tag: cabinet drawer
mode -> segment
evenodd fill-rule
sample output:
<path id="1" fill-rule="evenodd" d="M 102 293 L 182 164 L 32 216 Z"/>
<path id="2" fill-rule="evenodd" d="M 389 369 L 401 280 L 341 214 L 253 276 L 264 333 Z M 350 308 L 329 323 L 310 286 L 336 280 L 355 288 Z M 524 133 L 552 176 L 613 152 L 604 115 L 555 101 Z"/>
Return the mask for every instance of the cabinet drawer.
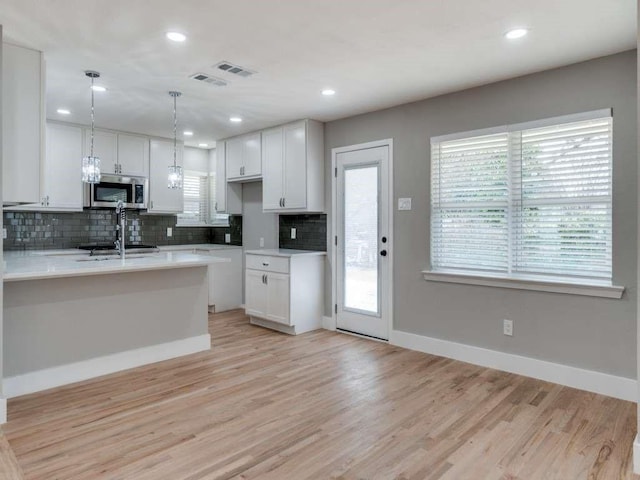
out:
<path id="1" fill-rule="evenodd" d="M 285 257 L 279 257 L 248 254 L 246 257 L 246 268 L 250 269 L 281 273 L 289 273 L 289 258 Z"/>

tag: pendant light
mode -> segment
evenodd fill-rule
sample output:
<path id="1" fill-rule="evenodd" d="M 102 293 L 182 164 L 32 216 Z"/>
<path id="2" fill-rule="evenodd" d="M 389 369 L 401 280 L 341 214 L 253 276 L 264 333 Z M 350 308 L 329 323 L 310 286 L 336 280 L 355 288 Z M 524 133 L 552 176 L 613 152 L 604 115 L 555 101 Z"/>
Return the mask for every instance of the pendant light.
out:
<path id="1" fill-rule="evenodd" d="M 175 91 L 170 91 L 169 94 L 173 98 L 174 104 L 173 114 L 174 120 L 174 124 L 173 131 L 174 135 L 173 164 L 168 167 L 168 188 L 173 189 L 183 189 L 183 171 L 182 167 L 177 165 L 177 112 L 176 114 L 177 99 L 181 94 L 181 92 Z"/>
<path id="2" fill-rule="evenodd" d="M 91 127 L 90 150 L 90 155 L 82 158 L 82 181 L 91 184 L 99 183 L 101 179 L 100 164 L 100 159 L 94 155 L 94 83 L 95 79 L 100 77 L 99 73 L 95 71 L 85 71 L 85 75 L 91 79 Z"/>

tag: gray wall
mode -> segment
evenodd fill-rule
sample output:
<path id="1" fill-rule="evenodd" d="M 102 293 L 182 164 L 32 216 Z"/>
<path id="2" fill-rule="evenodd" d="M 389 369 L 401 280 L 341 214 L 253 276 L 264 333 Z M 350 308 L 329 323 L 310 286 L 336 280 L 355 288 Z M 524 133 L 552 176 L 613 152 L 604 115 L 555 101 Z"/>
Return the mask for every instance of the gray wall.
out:
<path id="1" fill-rule="evenodd" d="M 394 213 L 394 329 L 632 378 L 636 378 L 636 308 L 637 182 L 636 51 L 619 54 L 380 111 L 327 123 L 325 127 L 327 198 L 331 198 L 331 148 L 388 138 L 394 141 L 394 204 L 398 197 L 413 197 L 413 211 Z M 431 282 L 422 279 L 420 270 L 429 268 L 429 194 L 430 164 L 429 138 L 433 136 L 598 109 L 612 106 L 614 114 L 614 172 L 613 267 L 614 283 L 627 287 L 622 300 Z M 506 318 L 514 320 L 514 337 L 502 335 L 502 320 Z M 329 292 L 325 307 L 327 314 L 331 309 Z"/>
<path id="2" fill-rule="evenodd" d="M 260 248 L 259 238 L 264 238 L 264 248 L 278 248 L 278 215 L 269 213 L 263 213 L 262 208 L 262 182 L 251 182 L 243 184 L 242 188 L 243 202 L 243 219 L 242 244 L 246 250 L 256 249 Z"/>
<path id="3" fill-rule="evenodd" d="M 208 296 L 207 266 L 150 271 L 12 282 L 5 284 L 3 348 L 5 352 L 4 378 L 130 350 L 208 334 L 207 310 Z"/>

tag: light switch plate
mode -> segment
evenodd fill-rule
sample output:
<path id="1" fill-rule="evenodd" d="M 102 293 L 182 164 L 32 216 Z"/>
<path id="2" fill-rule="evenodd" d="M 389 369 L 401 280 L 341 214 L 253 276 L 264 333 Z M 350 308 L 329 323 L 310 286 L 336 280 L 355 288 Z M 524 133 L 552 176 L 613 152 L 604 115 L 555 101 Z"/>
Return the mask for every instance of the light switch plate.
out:
<path id="1" fill-rule="evenodd" d="M 412 198 L 399 198 L 398 201 L 398 210 L 401 211 L 408 211 L 412 209 Z"/>
<path id="2" fill-rule="evenodd" d="M 231 237 L 230 233 L 225 233 L 225 243 L 230 243 L 231 239 Z"/>
<path id="3" fill-rule="evenodd" d="M 260 248 L 264 248 L 264 238 L 262 237 L 260 237 L 259 244 Z"/>
<path id="4" fill-rule="evenodd" d="M 7 229 L 5 228 L 3 228 L 3 239 L 7 239 Z"/>
<path id="5" fill-rule="evenodd" d="M 167 237 L 172 237 L 172 227 L 167 227 Z"/>
<path id="6" fill-rule="evenodd" d="M 292 239 L 296 239 L 297 231 L 296 233 L 296 228 L 291 228 L 290 238 Z"/>

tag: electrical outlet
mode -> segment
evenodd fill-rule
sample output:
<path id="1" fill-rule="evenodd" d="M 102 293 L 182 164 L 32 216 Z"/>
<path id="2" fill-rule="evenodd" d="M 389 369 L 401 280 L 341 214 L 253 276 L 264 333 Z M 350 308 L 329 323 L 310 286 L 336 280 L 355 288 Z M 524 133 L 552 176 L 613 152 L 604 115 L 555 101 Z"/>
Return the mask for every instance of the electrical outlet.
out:
<path id="1" fill-rule="evenodd" d="M 504 319 L 503 322 L 503 331 L 504 335 L 509 336 L 513 336 L 513 322 L 512 320 Z"/>
<path id="2" fill-rule="evenodd" d="M 290 238 L 292 239 L 296 239 L 296 228 L 291 228 Z"/>
<path id="3" fill-rule="evenodd" d="M 265 238 L 261 237 L 260 236 L 259 243 L 260 248 L 264 248 L 264 239 Z"/>
<path id="4" fill-rule="evenodd" d="M 167 227 L 167 237 L 172 237 L 172 227 Z"/>
<path id="5" fill-rule="evenodd" d="M 225 233 L 225 243 L 230 243 L 231 241 L 231 237 L 230 233 Z"/>
<path id="6" fill-rule="evenodd" d="M 5 228 L 3 228 L 3 239 L 7 239 L 7 229 Z"/>

